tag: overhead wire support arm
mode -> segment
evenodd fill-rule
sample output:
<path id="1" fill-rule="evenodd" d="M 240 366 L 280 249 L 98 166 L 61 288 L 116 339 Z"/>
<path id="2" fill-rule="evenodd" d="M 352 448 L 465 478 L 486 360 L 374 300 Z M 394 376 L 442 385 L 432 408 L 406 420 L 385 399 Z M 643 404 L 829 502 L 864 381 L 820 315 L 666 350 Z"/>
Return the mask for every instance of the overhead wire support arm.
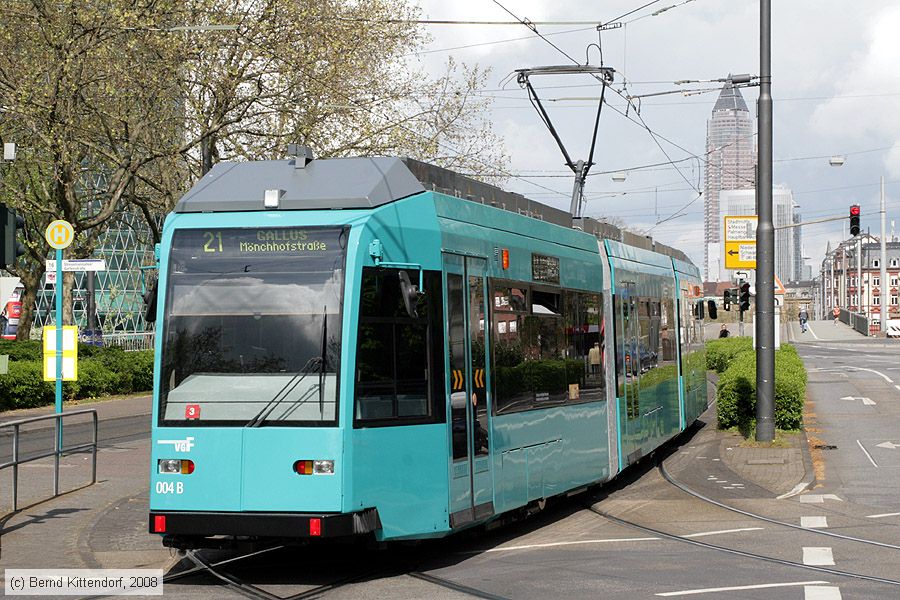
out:
<path id="1" fill-rule="evenodd" d="M 615 70 L 608 67 L 597 67 L 589 65 L 561 65 L 520 69 L 516 70 L 517 76 L 517 82 L 527 90 L 529 97 L 560 149 L 568 167 L 575 173 L 575 180 L 570 208 L 570 213 L 573 218 L 581 218 L 584 186 L 590 167 L 594 165 L 593 160 L 600 117 L 605 99 L 605 89 L 613 81 Z M 561 75 L 564 74 L 590 74 L 599 80 L 603 84 L 597 110 L 589 154 L 587 161 L 580 160 L 574 162 L 562 141 L 530 80 L 531 75 Z"/>

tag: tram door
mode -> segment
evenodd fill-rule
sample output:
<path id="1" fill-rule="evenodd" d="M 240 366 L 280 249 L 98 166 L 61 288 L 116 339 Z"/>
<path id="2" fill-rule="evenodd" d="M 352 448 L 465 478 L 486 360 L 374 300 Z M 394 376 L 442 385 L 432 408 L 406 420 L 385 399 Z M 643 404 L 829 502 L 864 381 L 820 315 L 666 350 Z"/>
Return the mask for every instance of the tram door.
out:
<path id="1" fill-rule="evenodd" d="M 493 484 L 490 455 L 490 428 L 488 420 L 490 412 L 488 357 L 490 328 L 486 300 L 486 259 L 445 253 L 443 257 L 446 297 L 444 304 L 448 326 L 448 368 L 449 424 L 451 429 L 450 504 L 450 527 L 460 527 L 471 521 L 493 514 Z"/>

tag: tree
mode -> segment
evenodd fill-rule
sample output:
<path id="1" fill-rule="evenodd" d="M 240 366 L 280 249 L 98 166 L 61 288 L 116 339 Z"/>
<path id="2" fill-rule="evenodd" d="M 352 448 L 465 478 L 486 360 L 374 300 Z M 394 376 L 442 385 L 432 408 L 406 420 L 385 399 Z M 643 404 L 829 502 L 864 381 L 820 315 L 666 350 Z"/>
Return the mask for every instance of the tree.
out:
<path id="1" fill-rule="evenodd" d="M 0 179 L 0 196 L 28 216 L 28 255 L 11 269 L 25 283 L 28 309 L 19 330 L 21 337 L 30 335 L 30 310 L 43 272 L 47 249 L 42 239 L 47 222 L 60 217 L 73 224 L 77 236 L 66 257 L 89 257 L 116 211 L 133 206 L 143 214 L 159 241 L 158 215 L 168 212 L 187 187 L 218 160 L 282 158 L 289 142 L 310 144 L 319 156 L 404 154 L 473 172 L 494 173 L 508 158 L 484 117 L 485 100 L 475 94 L 487 73 L 449 63 L 444 77 L 429 79 L 411 57 L 425 42 L 421 30 L 412 22 L 418 11 L 405 0 L 108 0 L 102 4 L 79 0 L 5 0 L 0 11 L 0 138 L 18 142 L 21 156 Z M 65 285 L 64 320 L 71 323 L 71 285 Z"/>
<path id="2" fill-rule="evenodd" d="M 427 40 L 414 21 L 419 11 L 406 0 L 328 0 L 316 2 L 289 2 L 282 0 L 188 0 L 181 16 L 182 22 L 232 24 L 234 31 L 192 31 L 182 34 L 191 58 L 184 65 L 181 94 L 185 103 L 186 126 L 192 137 L 206 140 L 194 157 L 202 173 L 219 159 L 281 159 L 289 142 L 311 145 L 319 157 L 400 154 L 476 173 L 493 173 L 508 160 L 501 143 L 484 117 L 487 100 L 473 93 L 484 84 L 486 72 L 477 68 L 463 68 L 450 61 L 442 78 L 428 78 L 413 57 Z"/>
<path id="3" fill-rule="evenodd" d="M 132 26 L 153 23 L 176 5 L 169 0 L 126 0 L 99 4 L 74 1 L 12 0 L 0 5 L 0 105 L 3 109 L 2 138 L 15 140 L 21 149 L 17 161 L 5 172 L 0 193 L 25 215 L 29 231 L 27 256 L 10 270 L 21 277 L 25 286 L 25 314 L 19 330 L 20 338 L 30 335 L 31 309 L 48 251 L 42 239 L 45 226 L 60 217 L 73 224 L 77 236 L 66 257 L 86 257 L 92 253 L 98 237 L 136 182 L 136 174 L 154 161 L 191 146 L 190 140 L 172 148 L 172 142 L 179 139 L 180 110 L 174 101 L 176 90 L 171 83 L 177 54 L 157 37 Z M 71 285 L 64 287 L 64 320 L 71 322 Z"/>

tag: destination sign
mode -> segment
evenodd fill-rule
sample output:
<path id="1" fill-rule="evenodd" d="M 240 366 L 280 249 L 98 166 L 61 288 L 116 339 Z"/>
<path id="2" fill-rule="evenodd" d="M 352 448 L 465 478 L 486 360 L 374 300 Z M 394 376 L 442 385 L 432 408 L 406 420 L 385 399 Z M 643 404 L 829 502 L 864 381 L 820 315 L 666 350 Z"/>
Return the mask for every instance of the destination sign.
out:
<path id="1" fill-rule="evenodd" d="M 536 254 L 532 254 L 532 264 L 533 280 L 535 281 L 559 284 L 560 278 L 559 258 L 555 257 L 547 256 Z"/>
<path id="2" fill-rule="evenodd" d="M 219 228 L 215 229 L 186 229 L 178 231 L 178 246 L 198 255 L 213 258 L 218 256 L 227 257 L 272 255 L 285 256 L 305 256 L 322 254 L 340 249 L 339 239 L 344 230 L 340 228 L 268 228 L 252 229 Z"/>

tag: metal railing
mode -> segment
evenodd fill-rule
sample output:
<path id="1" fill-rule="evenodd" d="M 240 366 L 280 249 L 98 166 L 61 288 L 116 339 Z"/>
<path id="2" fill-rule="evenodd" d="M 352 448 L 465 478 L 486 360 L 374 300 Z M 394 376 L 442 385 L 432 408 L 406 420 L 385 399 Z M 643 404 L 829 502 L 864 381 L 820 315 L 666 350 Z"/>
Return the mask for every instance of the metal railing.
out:
<path id="1" fill-rule="evenodd" d="M 869 323 L 869 319 L 863 314 L 849 311 L 845 309 L 840 309 L 840 321 L 848 325 L 861 334 L 866 336 L 870 336 Z"/>
<path id="2" fill-rule="evenodd" d="M 18 511 L 18 477 L 19 465 L 49 457 L 54 457 L 54 480 L 53 497 L 59 496 L 59 468 L 60 456 L 67 452 L 74 453 L 90 449 L 92 453 L 92 473 L 90 485 L 96 483 L 97 460 L 98 424 L 97 410 L 91 409 L 83 409 L 74 411 L 28 418 L 4 423 L 0 423 L 0 428 L 12 428 L 13 432 L 12 443 L 12 461 L 0 464 L 0 471 L 7 468 L 11 467 L 13 471 L 13 484 L 12 488 L 13 502 L 13 512 Z M 54 449 L 25 459 L 19 459 L 20 439 L 20 429 L 22 425 L 51 419 L 55 420 L 54 429 Z M 70 447 L 64 447 L 61 433 L 62 419 L 83 414 L 92 414 L 93 433 L 91 442 Z"/>
<path id="3" fill-rule="evenodd" d="M 118 346 L 126 351 L 149 350 L 154 349 L 155 343 L 155 331 L 139 333 L 129 333 L 103 334 L 103 344 L 106 346 Z"/>

